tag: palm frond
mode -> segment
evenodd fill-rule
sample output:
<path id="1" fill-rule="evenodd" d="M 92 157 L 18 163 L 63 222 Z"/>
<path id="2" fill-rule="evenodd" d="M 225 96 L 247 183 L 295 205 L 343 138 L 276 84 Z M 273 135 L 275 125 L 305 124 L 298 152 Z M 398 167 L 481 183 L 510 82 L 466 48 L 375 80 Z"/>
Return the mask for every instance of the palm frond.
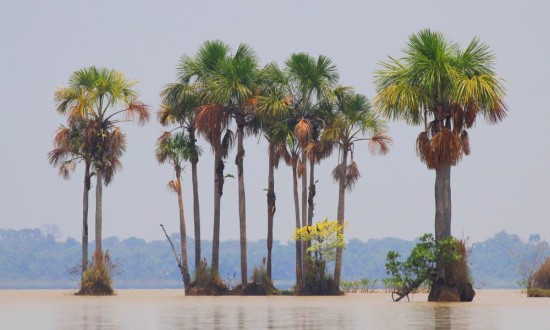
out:
<path id="1" fill-rule="evenodd" d="M 471 152 L 469 138 L 468 132 L 465 130 L 463 130 L 461 134 L 462 149 L 465 155 L 470 155 Z"/>
<path id="2" fill-rule="evenodd" d="M 351 161 L 353 162 L 351 164 L 347 166 L 346 173 L 346 190 L 351 191 L 361 176 L 356 163 L 355 161 Z"/>

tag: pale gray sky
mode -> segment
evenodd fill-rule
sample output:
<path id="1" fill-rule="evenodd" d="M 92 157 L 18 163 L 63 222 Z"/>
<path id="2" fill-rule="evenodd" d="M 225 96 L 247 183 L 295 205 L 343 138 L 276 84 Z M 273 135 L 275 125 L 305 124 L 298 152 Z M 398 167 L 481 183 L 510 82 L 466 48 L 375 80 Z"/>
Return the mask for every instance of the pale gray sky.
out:
<path id="1" fill-rule="evenodd" d="M 46 158 L 56 128 L 66 120 L 55 112 L 53 98 L 54 88 L 66 84 L 71 73 L 83 67 L 94 65 L 118 69 L 139 82 L 140 98 L 156 111 L 159 106 L 159 92 L 163 85 L 175 80 L 175 68 L 181 54 L 193 55 L 204 40 L 221 39 L 236 48 L 239 43 L 247 43 L 257 51 L 263 64 L 274 60 L 281 64 L 293 51 L 327 55 L 338 65 L 342 84 L 350 85 L 370 98 L 375 95 L 372 76 L 378 62 L 390 55 L 398 57 L 410 34 L 425 28 L 441 31 L 450 39 L 464 45 L 475 35 L 488 43 L 497 55 L 496 72 L 507 80 L 509 117 L 499 126 L 489 126 L 480 120 L 471 132 L 472 155 L 463 159 L 452 171 L 453 233 L 457 236 L 469 236 L 472 241 L 484 240 L 502 229 L 526 239 L 530 233 L 540 233 L 543 238 L 550 239 L 550 149 L 547 145 L 550 114 L 547 108 L 550 83 L 550 1 L 408 1 L 173 1 L 39 1 L 1 0 L 0 21 L 0 98 L 2 102 L 2 128 L 0 132 L 0 228 L 40 227 L 45 224 L 57 224 L 64 235 L 81 239 L 82 168 L 78 169 L 71 181 L 62 180 Z M 347 196 L 348 238 L 355 237 L 362 240 L 391 236 L 411 239 L 425 232 L 433 232 L 434 204 L 434 172 L 426 169 L 415 155 L 414 142 L 421 128 L 391 122 L 390 132 L 395 144 L 387 157 L 373 157 L 366 152 L 366 145 L 358 145 L 356 157 L 362 174 L 354 192 Z M 111 236 L 163 239 L 158 223 L 164 223 L 170 231 L 177 231 L 177 200 L 165 187 L 172 176 L 169 166 L 158 166 L 154 157 L 154 144 L 162 129 L 155 121 L 144 127 L 123 126 L 128 136 L 128 149 L 123 159 L 124 167 L 110 187 L 104 189 L 104 237 Z M 266 234 L 265 188 L 267 179 L 267 146 L 256 138 L 246 140 L 245 176 L 247 193 L 248 238 L 263 239 Z M 284 241 L 290 237 L 294 221 L 290 169 L 283 165 L 276 173 L 277 212 L 275 222 L 275 238 Z M 329 174 L 337 162 L 334 157 L 324 161 L 316 172 L 319 180 L 315 219 L 334 218 L 336 213 L 337 189 Z M 200 141 L 206 152 L 199 164 L 201 207 L 204 239 L 212 240 L 212 160 L 207 143 Z M 222 200 L 222 239 L 238 239 L 237 182 L 228 179 Z M 190 181 L 186 178 L 185 195 L 189 230 L 192 234 Z M 228 173 L 236 173 L 232 155 L 226 167 Z M 94 197 L 92 193 L 90 209 L 93 220 Z"/>

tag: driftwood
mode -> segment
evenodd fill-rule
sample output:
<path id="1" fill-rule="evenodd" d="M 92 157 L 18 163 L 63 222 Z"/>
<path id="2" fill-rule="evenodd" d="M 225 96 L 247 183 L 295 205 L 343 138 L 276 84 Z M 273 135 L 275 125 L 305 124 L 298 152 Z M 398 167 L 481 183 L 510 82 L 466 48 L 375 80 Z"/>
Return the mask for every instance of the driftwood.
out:
<path id="1" fill-rule="evenodd" d="M 163 224 L 160 224 L 161 227 L 165 234 L 165 235 L 169 242 L 171 246 L 179 269 L 182 274 L 182 276 L 184 275 L 184 271 L 181 258 L 177 253 L 173 243 L 171 240 L 164 227 Z"/>

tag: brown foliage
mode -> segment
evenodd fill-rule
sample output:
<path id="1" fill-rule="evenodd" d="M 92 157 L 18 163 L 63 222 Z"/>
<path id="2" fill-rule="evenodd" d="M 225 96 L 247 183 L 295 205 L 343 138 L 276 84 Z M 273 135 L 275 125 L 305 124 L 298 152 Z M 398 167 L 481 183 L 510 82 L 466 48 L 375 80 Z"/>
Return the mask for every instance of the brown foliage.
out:
<path id="1" fill-rule="evenodd" d="M 465 129 L 463 132 L 462 130 L 461 136 L 462 148 L 465 155 L 469 155 L 471 152 L 469 140 L 469 136 L 467 131 Z"/>
<path id="2" fill-rule="evenodd" d="M 435 135 L 434 135 L 430 141 L 431 152 L 426 157 L 426 163 L 429 168 L 435 169 L 443 165 L 455 165 L 462 158 L 462 142 L 459 136 L 452 133 L 449 129 L 443 128 Z"/>
<path id="3" fill-rule="evenodd" d="M 465 111 L 465 123 L 467 128 L 471 128 L 474 124 L 477 116 L 478 108 L 477 103 L 473 101 L 470 101 L 467 105 Z"/>
<path id="4" fill-rule="evenodd" d="M 351 191 L 358 180 L 359 180 L 360 176 L 361 176 L 356 163 L 357 162 L 353 161 L 352 162 L 348 167 L 346 173 L 346 190 Z"/>
<path id="5" fill-rule="evenodd" d="M 451 260 L 446 263 L 445 271 L 446 277 L 446 284 L 452 287 L 460 287 L 469 283 L 471 283 L 468 264 L 468 254 L 464 240 L 455 240 L 457 251 L 456 251 L 459 256 L 458 260 Z"/>
<path id="6" fill-rule="evenodd" d="M 490 111 L 488 111 L 486 118 L 490 125 L 491 124 L 497 124 L 504 120 L 507 116 L 507 110 L 505 106 L 505 105 L 500 102 L 497 102 Z"/>
<path id="7" fill-rule="evenodd" d="M 81 288 L 77 295 L 94 295 L 98 296 L 109 295 L 113 295 L 114 293 L 112 286 L 112 270 L 114 265 L 112 264 L 108 250 L 103 253 L 102 251 L 96 250 L 91 260 L 88 268 L 82 277 Z"/>
<path id="8" fill-rule="evenodd" d="M 533 286 L 534 288 L 545 289 L 550 289 L 550 258 L 549 256 L 543 263 L 535 272 L 533 276 Z"/>
<path id="9" fill-rule="evenodd" d="M 393 141 L 389 136 L 383 133 L 379 134 L 378 134 L 371 137 L 368 144 L 369 150 L 372 154 L 377 155 L 385 155 L 388 153 Z"/>
<path id="10" fill-rule="evenodd" d="M 294 133 L 298 141 L 301 146 L 305 146 L 311 141 L 312 137 L 312 126 L 311 122 L 307 119 L 303 118 L 299 120 L 294 129 Z"/>

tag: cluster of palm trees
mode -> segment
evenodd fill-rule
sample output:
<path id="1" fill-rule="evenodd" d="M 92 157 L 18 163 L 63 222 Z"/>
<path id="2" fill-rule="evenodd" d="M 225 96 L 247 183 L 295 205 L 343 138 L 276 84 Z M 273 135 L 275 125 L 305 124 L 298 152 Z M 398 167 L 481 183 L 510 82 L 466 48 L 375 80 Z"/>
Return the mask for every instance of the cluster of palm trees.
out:
<path id="1" fill-rule="evenodd" d="M 334 171 L 334 177 L 340 184 L 338 221 L 344 222 L 345 189 L 351 189 L 360 175 L 352 156 L 354 143 L 364 140 L 370 141 L 373 153 L 387 153 L 391 141 L 385 133 L 385 123 L 374 114 L 366 97 L 355 93 L 350 87 L 339 85 L 337 67 L 324 55 L 316 58 L 304 53 L 291 54 L 282 69 L 274 62 L 260 68 L 258 57 L 249 46 L 242 44 L 233 52 L 228 45 L 220 41 L 206 41 L 193 56 L 182 55 L 177 72 L 177 81 L 166 85 L 161 93 L 162 103 L 157 117 L 162 125 L 176 125 L 173 129 L 160 137 L 157 144 L 157 155 L 160 162 L 164 162 L 168 153 L 178 181 L 181 168 L 180 159 L 191 162 L 194 194 L 195 256 L 195 267 L 200 265 L 200 222 L 196 165 L 201 151 L 196 145 L 196 135 L 201 136 L 209 143 L 214 154 L 214 223 L 211 267 L 214 272 L 218 272 L 220 223 L 220 199 L 223 193 L 224 177 L 224 160 L 235 142 L 237 150 L 235 160 L 237 168 L 241 264 L 241 281 L 244 286 L 247 282 L 246 215 L 246 194 L 244 178 L 244 137 L 254 134 L 262 134 L 268 142 L 268 167 L 267 211 L 268 225 L 266 272 L 270 278 L 272 271 L 273 220 L 276 208 L 276 197 L 274 187 L 274 171 L 282 159 L 292 167 L 297 228 L 312 224 L 314 209 L 315 184 L 314 167 L 323 159 L 329 156 L 333 150 L 339 150 L 341 162 Z M 305 268 L 306 244 L 298 240 L 296 249 L 297 257 L 297 284 L 300 285 Z M 182 252 L 185 248 L 183 212 L 180 208 L 180 222 L 182 230 Z M 302 197 L 300 205 L 298 196 L 298 178 L 301 178 Z M 340 274 L 342 251 L 336 271 Z M 178 183 L 171 184 L 181 194 Z M 311 169 L 308 184 L 307 168 Z M 182 143 L 173 143 L 179 139 Z"/>
<path id="2" fill-rule="evenodd" d="M 403 58 L 381 63 L 383 68 L 374 74 L 378 95 L 374 99 L 375 112 L 366 97 L 339 83 L 338 70 L 329 58 L 301 53 L 291 54 L 282 67 L 275 63 L 260 66 L 258 57 L 250 46 L 242 44 L 234 51 L 222 41 L 206 41 L 193 56 L 183 55 L 178 64 L 176 81 L 164 86 L 161 92 L 162 101 L 157 116 L 160 123 L 170 129 L 162 134 L 157 142 L 156 160 L 173 166 L 175 175 L 169 186 L 178 194 L 183 276 L 186 287 L 190 284 L 181 180 L 183 163 L 190 162 L 193 191 L 193 218 L 195 242 L 195 268 L 201 264 L 200 231 L 201 226 L 197 170 L 197 164 L 203 150 L 196 144 L 199 136 L 209 144 L 214 155 L 214 219 L 211 268 L 214 273 L 218 272 L 221 211 L 220 204 L 225 180 L 224 167 L 231 148 L 236 144 L 241 264 L 241 281 L 244 286 L 247 282 L 245 159 L 244 139 L 251 135 L 262 135 L 268 143 L 267 222 L 267 274 L 271 278 L 274 215 L 276 211 L 274 171 L 282 160 L 291 167 L 296 229 L 312 224 L 315 202 L 315 165 L 337 150 L 338 164 L 333 171 L 333 178 L 338 184 L 337 220 L 343 225 L 345 216 L 345 193 L 353 188 L 360 176 L 354 157 L 354 147 L 359 142 L 367 142 L 371 153 L 383 155 L 388 152 L 392 142 L 387 133 L 386 123 L 380 118 L 403 119 L 413 125 L 425 124 L 417 142 L 417 151 L 422 161 L 436 171 L 436 240 L 450 236 L 450 167 L 456 164 L 462 155 L 470 152 L 467 128 L 472 127 L 478 114 L 482 114 L 491 122 L 497 122 L 505 118 L 504 88 L 492 68 L 493 55 L 487 46 L 475 38 L 464 51 L 456 44 L 446 41 L 442 34 L 424 30 L 411 36 Z M 101 185 L 109 183 L 119 164 L 125 145 L 125 137 L 117 125 L 116 115 L 122 112 L 144 124 L 150 116 L 147 107 L 138 101 L 132 82 L 116 71 L 91 67 L 75 72 L 70 78 L 69 87 L 58 90 L 55 95 L 58 112 L 69 115 L 67 125 L 60 128 L 54 140 L 55 149 L 50 153 L 50 160 L 66 177 L 78 159 L 85 162 L 83 246 L 87 239 L 87 197 L 92 174 L 97 177 L 96 232 L 96 245 L 101 250 Z M 307 271 L 307 243 L 296 240 L 296 286 L 300 287 Z M 337 250 L 334 274 L 335 288 L 339 286 L 342 263 L 342 248 Z M 87 256 L 83 248 L 83 271 Z M 120 110 L 107 111 L 121 105 Z"/>

